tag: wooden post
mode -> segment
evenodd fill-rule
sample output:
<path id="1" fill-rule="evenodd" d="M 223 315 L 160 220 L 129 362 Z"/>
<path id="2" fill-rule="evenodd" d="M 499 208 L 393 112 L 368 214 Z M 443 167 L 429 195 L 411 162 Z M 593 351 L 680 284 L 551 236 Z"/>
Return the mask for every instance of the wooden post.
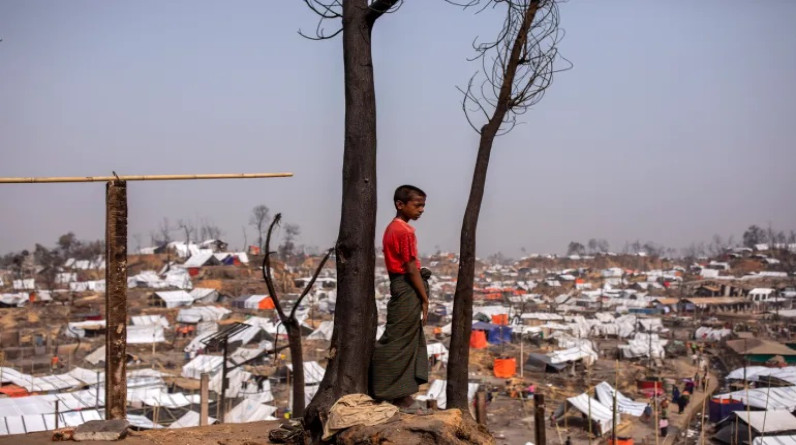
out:
<path id="1" fill-rule="evenodd" d="M 200 415 L 199 426 L 205 426 L 208 424 L 209 406 L 208 407 L 209 399 L 209 373 L 202 373 L 200 377 Z"/>
<path id="2" fill-rule="evenodd" d="M 476 420 L 478 424 L 485 425 L 487 424 L 486 407 L 486 393 L 483 389 L 476 392 Z"/>
<path id="3" fill-rule="evenodd" d="M 125 181 L 109 181 L 106 185 L 106 340 L 105 414 L 108 420 L 126 418 L 126 365 L 127 281 L 127 202 Z"/>
<path id="4" fill-rule="evenodd" d="M 546 445 L 545 417 L 545 403 L 543 394 L 535 393 L 534 396 L 534 414 L 535 436 L 535 445 Z"/>
<path id="5" fill-rule="evenodd" d="M 223 343 L 222 378 L 221 385 L 220 404 L 221 408 L 219 422 L 224 423 L 224 419 L 226 411 L 226 399 L 225 397 L 228 386 L 228 370 L 227 366 L 228 352 L 228 338 L 224 338 Z"/>

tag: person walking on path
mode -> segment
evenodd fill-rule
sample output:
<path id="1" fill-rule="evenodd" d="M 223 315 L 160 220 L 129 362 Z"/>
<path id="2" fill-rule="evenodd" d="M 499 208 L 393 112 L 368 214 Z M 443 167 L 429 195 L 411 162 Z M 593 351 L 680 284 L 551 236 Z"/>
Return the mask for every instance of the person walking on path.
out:
<path id="1" fill-rule="evenodd" d="M 410 221 L 419 219 L 425 209 L 427 194 L 415 186 L 404 185 L 397 188 L 394 194 L 394 204 L 397 211 L 395 217 L 387 227 L 383 239 L 383 247 L 386 266 L 390 279 L 390 298 L 387 308 L 387 321 L 384 334 L 377 340 L 370 368 L 371 389 L 374 399 L 390 401 L 406 412 L 414 413 L 422 408 L 412 397 L 420 385 L 428 382 L 429 377 L 427 348 L 423 328 L 428 316 L 428 279 L 432 273 L 420 265 L 415 229 L 410 225 Z"/>

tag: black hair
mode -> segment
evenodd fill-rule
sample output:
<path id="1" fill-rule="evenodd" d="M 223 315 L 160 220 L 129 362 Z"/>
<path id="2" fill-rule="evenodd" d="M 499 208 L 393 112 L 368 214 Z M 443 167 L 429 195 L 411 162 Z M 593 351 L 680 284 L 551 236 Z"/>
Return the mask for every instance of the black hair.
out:
<path id="1" fill-rule="evenodd" d="M 415 194 L 422 197 L 427 197 L 426 193 L 418 187 L 410 185 L 401 185 L 395 190 L 393 202 L 399 201 L 405 203 L 406 203 L 411 199 L 411 195 Z"/>

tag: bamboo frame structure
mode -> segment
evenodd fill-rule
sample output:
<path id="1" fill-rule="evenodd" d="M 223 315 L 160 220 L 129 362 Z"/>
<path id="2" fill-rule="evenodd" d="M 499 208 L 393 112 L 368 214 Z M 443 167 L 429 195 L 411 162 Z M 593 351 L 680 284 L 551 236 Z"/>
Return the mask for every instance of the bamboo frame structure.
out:
<path id="1" fill-rule="evenodd" d="M 243 173 L 221 174 L 175 174 L 153 175 L 90 176 L 84 177 L 77 176 L 71 177 L 0 177 L 0 183 L 59 183 L 82 182 L 132 181 L 185 180 L 210 179 L 239 179 L 262 178 L 293 177 L 293 172 L 278 172 L 276 173 Z"/>

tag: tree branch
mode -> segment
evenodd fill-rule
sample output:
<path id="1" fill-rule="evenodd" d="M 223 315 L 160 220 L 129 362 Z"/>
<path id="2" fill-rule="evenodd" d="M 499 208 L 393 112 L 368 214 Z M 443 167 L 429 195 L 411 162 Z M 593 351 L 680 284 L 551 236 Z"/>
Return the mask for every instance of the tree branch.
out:
<path id="1" fill-rule="evenodd" d="M 373 0 L 369 6 L 370 11 L 369 11 L 367 19 L 369 24 L 372 26 L 375 21 L 384 14 L 390 12 L 394 12 L 398 10 L 403 2 L 403 0 Z M 394 10 L 390 11 L 397 3 L 399 5 Z"/>
<path id="2" fill-rule="evenodd" d="M 310 280 L 301 294 L 296 301 L 292 309 L 290 314 L 289 319 L 295 319 L 295 313 L 299 305 L 312 288 L 323 267 L 330 256 L 334 250 L 334 248 L 329 248 L 319 264 Z"/>
<path id="3" fill-rule="evenodd" d="M 281 213 L 278 213 L 269 226 L 265 244 L 265 252 L 262 265 L 262 271 L 263 277 L 280 319 L 284 323 L 287 318 L 286 317 L 277 295 L 271 274 L 271 268 L 270 257 L 271 253 L 270 246 L 273 228 L 278 224 L 281 219 Z"/>

